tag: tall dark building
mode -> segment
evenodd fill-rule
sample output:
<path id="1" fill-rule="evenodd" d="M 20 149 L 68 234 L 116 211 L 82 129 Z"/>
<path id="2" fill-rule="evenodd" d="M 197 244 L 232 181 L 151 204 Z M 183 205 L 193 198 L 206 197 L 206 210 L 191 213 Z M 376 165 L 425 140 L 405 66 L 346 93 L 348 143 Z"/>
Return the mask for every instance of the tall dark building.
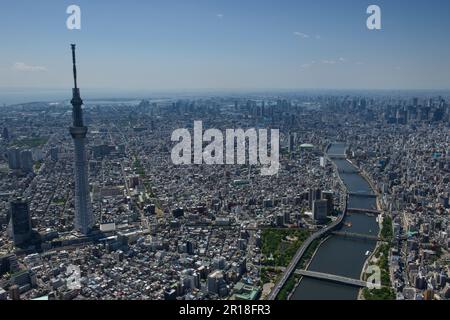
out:
<path id="1" fill-rule="evenodd" d="M 33 172 L 33 165 L 34 165 L 32 153 L 30 150 L 22 150 L 20 154 L 20 162 L 22 171 L 26 173 Z"/>
<path id="2" fill-rule="evenodd" d="M 13 273 L 17 272 L 20 268 L 15 255 L 16 254 L 9 254 L 2 256 L 0 256 L 0 276 L 1 276 L 6 273 Z"/>
<path id="3" fill-rule="evenodd" d="M 316 221 L 324 221 L 327 217 L 327 200 L 314 200 L 313 203 L 313 219 Z"/>
<path id="4" fill-rule="evenodd" d="M 21 164 L 20 159 L 21 161 L 21 154 L 20 156 L 21 151 L 20 149 L 16 147 L 11 147 L 13 148 L 9 148 L 7 154 L 8 154 L 8 158 L 9 168 L 12 170 L 17 170 L 21 168 Z"/>
<path id="5" fill-rule="evenodd" d="M 15 245 L 20 245 L 30 240 L 32 234 L 31 219 L 29 210 L 28 203 L 20 198 L 18 198 L 10 203 L 10 221 L 11 235 L 13 239 Z"/>
<path id="6" fill-rule="evenodd" d="M 315 201 L 315 193 L 313 189 L 309 189 L 308 192 L 308 205 L 309 209 L 311 209 L 312 211 L 313 203 L 314 199 Z"/>
<path id="7" fill-rule="evenodd" d="M 334 209 L 334 205 L 333 192 L 331 191 L 323 191 L 322 194 L 322 199 L 327 201 L 327 215 L 331 215 L 333 213 Z"/>
<path id="8" fill-rule="evenodd" d="M 289 153 L 293 153 L 295 150 L 295 138 L 294 134 L 290 133 L 288 135 L 288 149 Z"/>
<path id="9" fill-rule="evenodd" d="M 90 195 L 89 190 L 87 166 L 87 160 L 85 146 L 85 142 L 88 128 L 83 123 L 82 107 L 83 102 L 80 96 L 80 92 L 77 86 L 77 72 L 76 67 L 75 44 L 72 44 L 73 73 L 74 79 L 73 97 L 71 101 L 73 108 L 72 114 L 73 116 L 73 125 L 69 130 L 74 141 L 75 149 L 75 229 L 85 235 L 89 233 L 93 225 L 93 219 Z"/>
<path id="10" fill-rule="evenodd" d="M 4 127 L 3 130 L 2 137 L 5 141 L 9 141 L 10 137 L 9 132 L 7 127 Z"/>
<path id="11" fill-rule="evenodd" d="M 309 189 L 309 193 L 308 198 L 309 207 L 312 211 L 313 209 L 313 204 L 315 200 L 320 200 L 321 198 L 321 190 L 319 189 Z"/>

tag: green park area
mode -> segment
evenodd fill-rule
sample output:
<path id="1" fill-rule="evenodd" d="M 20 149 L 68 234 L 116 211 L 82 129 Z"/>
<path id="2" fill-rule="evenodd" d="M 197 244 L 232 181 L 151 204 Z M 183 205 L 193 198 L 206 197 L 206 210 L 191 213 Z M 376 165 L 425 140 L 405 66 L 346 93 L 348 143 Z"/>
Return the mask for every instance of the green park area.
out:
<path id="1" fill-rule="evenodd" d="M 145 171 L 142 165 L 140 160 L 139 160 L 136 155 L 133 162 L 133 168 L 135 171 L 139 176 L 144 177 L 145 175 Z"/>
<path id="2" fill-rule="evenodd" d="M 383 217 L 381 234 L 381 238 L 386 241 L 389 242 L 391 242 L 393 238 L 393 231 L 392 222 L 392 218 L 388 216 L 384 216 L 386 217 Z"/>
<path id="3" fill-rule="evenodd" d="M 58 205 L 64 205 L 66 203 L 66 199 L 62 198 L 55 198 L 52 200 L 53 204 Z"/>
<path id="4" fill-rule="evenodd" d="M 384 216 L 382 224 L 381 237 L 385 242 L 378 246 L 374 255 L 376 259 L 376 265 L 380 268 L 381 272 L 381 282 L 382 288 L 378 289 L 372 289 L 364 288 L 362 293 L 365 300 L 395 300 L 396 296 L 394 291 L 391 286 L 389 271 L 389 254 L 391 246 L 391 242 L 393 238 L 392 218 L 388 216 Z"/>
<path id="5" fill-rule="evenodd" d="M 309 231 L 301 229 L 264 229 L 262 233 L 262 242 L 263 264 L 267 266 L 286 267 L 290 262 L 301 245 L 308 237 L 310 235 Z"/>
<path id="6" fill-rule="evenodd" d="M 297 274 L 293 273 L 288 279 L 284 285 L 281 289 L 276 299 L 279 300 L 287 300 L 289 295 L 299 283 L 301 276 Z M 306 269 L 320 243 L 320 240 L 314 240 L 308 248 L 300 260 L 297 266 L 297 269 Z"/>
<path id="7" fill-rule="evenodd" d="M 262 242 L 263 266 L 261 269 L 261 283 L 276 283 L 281 275 L 283 268 L 288 266 L 299 248 L 310 235 L 309 231 L 301 229 L 264 229 L 262 233 Z M 277 297 L 278 300 L 286 300 L 289 294 L 295 287 L 299 280 L 300 276 L 296 274 L 292 274 L 283 287 Z M 313 254 L 308 250 L 305 255 L 311 256 Z M 302 259 L 300 263 L 301 264 L 304 259 Z"/>
<path id="8" fill-rule="evenodd" d="M 48 137 L 35 137 L 31 138 L 24 138 L 15 140 L 11 142 L 10 146 L 12 146 L 20 148 L 31 148 L 40 147 L 46 144 L 48 140 Z"/>
<path id="9" fill-rule="evenodd" d="M 156 196 L 148 176 L 146 175 L 144 167 L 142 163 L 136 154 L 135 153 L 133 163 L 132 165 L 135 173 L 139 175 L 143 182 L 143 183 L 145 190 L 146 195 L 149 197 L 156 206 L 156 211 L 158 214 L 162 214 L 163 210 L 161 208 L 161 204 L 159 200 Z"/>

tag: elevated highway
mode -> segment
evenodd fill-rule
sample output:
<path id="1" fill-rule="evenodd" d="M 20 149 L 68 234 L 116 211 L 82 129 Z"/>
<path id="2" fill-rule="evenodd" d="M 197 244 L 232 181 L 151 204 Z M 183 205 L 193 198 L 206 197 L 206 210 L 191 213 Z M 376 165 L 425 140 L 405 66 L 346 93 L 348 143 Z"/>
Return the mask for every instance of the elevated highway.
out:
<path id="1" fill-rule="evenodd" d="M 288 266 L 283 273 L 279 281 L 275 285 L 271 292 L 267 298 L 267 300 L 275 300 L 285 283 L 295 270 L 301 259 L 311 244 L 316 240 L 320 239 L 328 234 L 333 231 L 339 229 L 346 215 L 347 207 L 344 208 L 344 213 L 339 216 L 336 220 L 326 227 L 318 231 L 305 240 L 301 246 L 298 250 Z"/>

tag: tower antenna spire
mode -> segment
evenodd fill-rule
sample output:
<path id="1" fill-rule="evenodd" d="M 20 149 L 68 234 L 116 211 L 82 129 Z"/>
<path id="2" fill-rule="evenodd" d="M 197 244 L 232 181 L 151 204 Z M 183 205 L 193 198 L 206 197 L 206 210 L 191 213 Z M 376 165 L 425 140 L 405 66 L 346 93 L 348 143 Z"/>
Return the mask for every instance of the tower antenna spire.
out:
<path id="1" fill-rule="evenodd" d="M 75 44 L 71 44 L 72 53 L 73 67 L 74 86 L 75 89 L 77 89 L 77 77 L 76 60 L 76 54 L 75 49 L 76 51 L 76 46 Z"/>
<path id="2" fill-rule="evenodd" d="M 75 44 L 71 44 L 73 64 L 74 87 L 72 91 L 73 96 L 71 101 L 72 107 L 73 125 L 69 130 L 74 141 L 75 179 L 75 229 L 85 235 L 88 235 L 94 224 L 94 220 L 92 212 L 91 200 L 89 191 L 88 166 L 85 147 L 88 128 L 83 123 L 83 115 L 82 108 L 83 102 L 80 96 L 80 91 L 77 86 L 77 74 L 76 65 Z"/>

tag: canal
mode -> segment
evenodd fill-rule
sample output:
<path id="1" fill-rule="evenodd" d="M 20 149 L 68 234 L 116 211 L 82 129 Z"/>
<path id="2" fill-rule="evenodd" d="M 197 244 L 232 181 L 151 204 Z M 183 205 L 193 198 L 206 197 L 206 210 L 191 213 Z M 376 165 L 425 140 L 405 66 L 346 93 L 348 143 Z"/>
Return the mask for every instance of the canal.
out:
<path id="1" fill-rule="evenodd" d="M 308 270 L 359 279 L 365 262 L 368 257 L 366 254 L 375 250 L 375 242 L 349 239 L 341 236 L 332 235 L 321 245 L 309 265 Z M 359 289 L 355 287 L 319 280 L 304 277 L 300 282 L 292 295 L 291 300 L 353 300 L 357 299 Z M 367 181 L 359 174 L 357 169 L 351 163 L 344 159 L 334 159 L 340 175 L 350 194 L 348 208 L 376 209 L 376 199 L 366 195 L 374 193 Z M 373 235 L 377 235 L 379 231 L 379 227 L 375 217 L 368 215 L 359 213 L 347 215 L 341 231 L 362 234 Z M 345 153 L 346 145 L 342 143 L 335 143 L 329 148 L 328 153 L 335 155 L 339 154 L 344 155 Z"/>

